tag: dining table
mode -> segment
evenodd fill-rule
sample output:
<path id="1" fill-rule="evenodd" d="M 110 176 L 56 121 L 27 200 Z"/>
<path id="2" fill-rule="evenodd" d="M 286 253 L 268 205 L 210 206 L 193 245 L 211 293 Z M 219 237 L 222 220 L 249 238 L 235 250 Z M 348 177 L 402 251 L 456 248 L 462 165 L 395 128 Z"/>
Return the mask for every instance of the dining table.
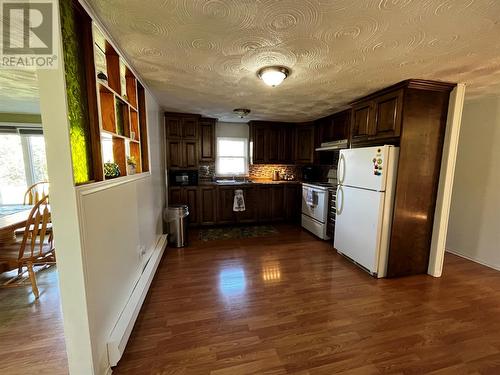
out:
<path id="1" fill-rule="evenodd" d="M 24 228 L 28 219 L 30 213 L 33 206 L 31 205 L 0 205 L 0 252 L 2 246 L 11 244 L 16 242 L 16 237 L 15 232 L 17 229 Z"/>

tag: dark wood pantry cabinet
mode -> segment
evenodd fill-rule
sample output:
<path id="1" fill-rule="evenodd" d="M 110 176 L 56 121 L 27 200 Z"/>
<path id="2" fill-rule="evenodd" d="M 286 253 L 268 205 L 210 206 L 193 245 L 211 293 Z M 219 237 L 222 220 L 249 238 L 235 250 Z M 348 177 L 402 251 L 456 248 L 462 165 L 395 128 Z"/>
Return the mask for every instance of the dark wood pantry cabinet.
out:
<path id="1" fill-rule="evenodd" d="M 390 143 L 399 146 L 399 158 L 392 225 L 391 229 L 387 276 L 392 277 L 426 273 L 429 261 L 435 209 L 448 107 L 450 93 L 455 85 L 450 83 L 419 80 L 408 80 L 375 93 L 353 102 L 351 129 L 351 147 L 363 147 L 381 145 Z"/>

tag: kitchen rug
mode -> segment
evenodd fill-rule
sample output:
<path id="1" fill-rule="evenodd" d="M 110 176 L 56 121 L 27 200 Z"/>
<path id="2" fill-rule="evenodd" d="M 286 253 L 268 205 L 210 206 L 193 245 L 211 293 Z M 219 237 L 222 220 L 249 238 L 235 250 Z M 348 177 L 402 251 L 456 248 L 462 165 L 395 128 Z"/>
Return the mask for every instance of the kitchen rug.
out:
<path id="1" fill-rule="evenodd" d="M 251 238 L 268 236 L 279 233 L 278 232 L 275 227 L 268 225 L 263 225 L 259 226 L 228 227 L 218 228 L 201 229 L 199 232 L 199 239 L 204 241 L 231 239 Z"/>

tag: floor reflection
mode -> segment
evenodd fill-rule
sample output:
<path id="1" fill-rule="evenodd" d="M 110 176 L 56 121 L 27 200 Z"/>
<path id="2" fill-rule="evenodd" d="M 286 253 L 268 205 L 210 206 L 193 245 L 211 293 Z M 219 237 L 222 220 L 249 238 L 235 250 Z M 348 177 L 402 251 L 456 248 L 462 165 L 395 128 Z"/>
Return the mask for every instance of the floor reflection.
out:
<path id="1" fill-rule="evenodd" d="M 230 267 L 222 270 L 219 274 L 219 288 L 222 294 L 226 297 L 231 297 L 238 296 L 245 293 L 246 285 L 246 281 L 244 269 L 241 267 Z"/>
<path id="2" fill-rule="evenodd" d="M 281 270 L 280 263 L 276 261 L 272 261 L 274 262 L 266 262 L 262 267 L 262 277 L 264 282 L 277 282 L 281 280 Z"/>

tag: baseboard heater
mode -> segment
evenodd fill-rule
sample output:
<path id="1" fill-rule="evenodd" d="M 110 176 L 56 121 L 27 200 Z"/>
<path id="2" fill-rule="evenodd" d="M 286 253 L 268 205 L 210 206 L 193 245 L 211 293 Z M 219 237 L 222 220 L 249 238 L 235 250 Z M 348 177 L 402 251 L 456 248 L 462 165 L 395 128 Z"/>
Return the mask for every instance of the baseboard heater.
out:
<path id="1" fill-rule="evenodd" d="M 153 252 L 131 295 L 114 328 L 107 343 L 108 358 L 110 366 L 116 366 L 122 356 L 131 333 L 140 310 L 148 291 L 167 244 L 167 235 L 163 235 L 159 239 Z"/>

